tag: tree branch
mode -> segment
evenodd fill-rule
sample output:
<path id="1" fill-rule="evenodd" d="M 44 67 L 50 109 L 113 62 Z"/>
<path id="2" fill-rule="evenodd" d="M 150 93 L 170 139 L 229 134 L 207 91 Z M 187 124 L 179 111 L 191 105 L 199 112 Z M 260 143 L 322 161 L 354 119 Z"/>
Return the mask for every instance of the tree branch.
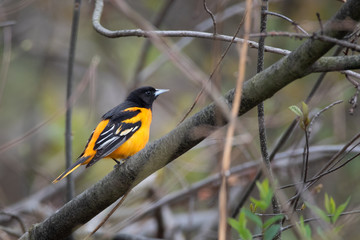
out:
<path id="1" fill-rule="evenodd" d="M 187 31 L 183 30 L 163 31 L 164 30 L 145 31 L 140 29 L 126 30 L 111 30 L 107 29 L 101 25 L 100 20 L 103 9 L 103 0 L 96 0 L 96 3 L 93 15 L 92 21 L 94 29 L 100 34 L 109 38 L 130 37 L 144 37 L 148 38 L 153 35 L 157 35 L 159 37 L 191 37 L 202 38 L 212 40 L 219 40 L 228 42 L 247 43 L 249 48 L 258 48 L 258 43 L 254 41 L 245 41 L 244 39 L 236 37 L 235 39 L 231 36 L 224 35 L 204 32 L 198 31 Z M 265 52 L 271 52 L 276 53 L 282 55 L 286 55 L 290 53 L 290 51 L 274 47 L 265 46 Z"/>

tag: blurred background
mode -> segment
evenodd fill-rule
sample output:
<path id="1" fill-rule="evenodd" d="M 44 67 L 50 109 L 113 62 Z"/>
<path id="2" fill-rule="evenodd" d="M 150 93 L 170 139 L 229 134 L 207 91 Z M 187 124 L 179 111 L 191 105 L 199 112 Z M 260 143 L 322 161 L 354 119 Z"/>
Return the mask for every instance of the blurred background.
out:
<path id="1" fill-rule="evenodd" d="M 65 201 L 64 182 L 54 185 L 50 183 L 65 169 L 65 150 L 64 145 L 67 65 L 74 1 L 6 0 L 0 2 L 0 184 L 0 210 L 19 216 L 27 227 L 44 219 L 63 205 Z M 73 148 L 73 160 L 81 153 L 90 134 L 103 114 L 124 100 L 128 92 L 139 86 L 148 85 L 171 90 L 155 101 L 150 141 L 158 138 L 175 128 L 193 103 L 201 87 L 191 81 L 151 44 L 145 58 L 142 52 L 146 39 L 138 37 L 128 37 L 111 39 L 100 35 L 93 29 L 91 20 L 95 1 L 82 1 L 74 70 L 74 99 L 72 124 Z M 152 213 L 132 221 L 160 199 L 210 177 L 219 171 L 225 130 L 224 127 L 196 147 L 148 178 L 133 191 L 120 209 L 99 232 L 99 236 L 105 232 L 110 236 L 119 232 L 157 237 L 161 236 L 156 215 Z M 314 126 L 310 142 L 311 146 L 331 147 L 344 145 L 360 130 L 358 109 L 350 116 L 351 106 L 348 102 L 356 91 L 343 74 L 335 72 L 327 74 L 321 86 L 309 105 L 312 115 L 337 100 L 344 101 L 321 115 Z M 164 205 L 174 223 L 162 234 L 163 238 L 184 239 L 212 239 L 218 236 L 210 227 L 217 219 L 217 207 L 218 185 L 216 181 L 185 197 Z M 204 10 L 203 1 L 183 0 L 135 0 L 127 3 L 152 23 L 158 20 L 164 6 L 169 5 L 158 25 L 160 30 L 197 30 L 211 33 L 213 29 L 209 14 Z M 295 116 L 287 107 L 300 104 L 307 96 L 320 74 L 312 74 L 289 85 L 265 102 L 266 124 L 270 151 Z M 269 10 L 286 15 L 310 33 L 319 29 L 318 14 L 325 23 L 341 6 L 343 2 L 332 0 L 277 0 L 269 2 Z M 325 191 L 341 204 L 351 195 L 350 209 L 358 208 L 360 196 L 358 168 L 360 164 L 356 159 L 322 181 L 323 188 L 317 197 L 322 201 Z M 235 139 L 232 160 L 232 167 L 260 159 L 256 109 L 241 117 Z M 180 51 L 190 58 L 206 75 L 210 75 L 229 43 L 202 39 L 170 38 L 174 44 L 188 42 Z M 243 18 L 245 2 L 228 0 L 219 1 L 207 0 L 208 7 L 216 16 L 218 33 L 233 36 Z M 212 80 L 213 86 L 219 88 L 223 94 L 234 87 L 238 73 L 238 52 L 234 44 L 223 59 Z M 102 178 L 113 169 L 113 160 L 102 160 L 89 169 L 80 168 L 76 171 L 76 194 L 80 193 Z M 107 28 L 112 30 L 137 28 L 115 6 L 113 1 L 105 1 L 101 22 Z M 256 172 L 256 168 L 249 169 L 229 179 L 235 196 L 240 193 Z M 286 37 L 267 37 L 265 45 L 293 50 L 305 40 Z M 297 32 L 292 24 L 274 16 L 268 16 L 268 31 Z M 281 184 L 294 182 L 299 175 L 299 166 L 280 168 L 275 173 Z M 342 233 L 345 239 L 355 239 L 360 233 L 357 227 L 359 220 L 356 215 L 351 215 Z M 298 128 L 281 151 L 302 149 L 304 145 L 302 130 Z M 248 52 L 246 80 L 256 74 L 257 50 L 250 48 Z M 336 150 L 328 150 L 315 157 L 310 171 L 315 173 Z M 252 32 L 259 33 L 260 1 L 254 1 Z M 19 225 L 4 214 L 0 219 L 2 224 L 21 232 Z M 265 53 L 265 68 L 283 57 L 273 53 Z M 99 216 L 78 230 L 78 233 L 91 231 L 103 216 Z M 195 113 L 212 101 L 203 94 L 191 114 Z M 10 235 L 0 229 L 0 239 L 16 239 Z M 283 234 L 284 239 L 296 239 L 289 229 Z M 292 160 L 302 159 L 301 154 Z M 242 37 L 242 29 L 238 36 Z"/>

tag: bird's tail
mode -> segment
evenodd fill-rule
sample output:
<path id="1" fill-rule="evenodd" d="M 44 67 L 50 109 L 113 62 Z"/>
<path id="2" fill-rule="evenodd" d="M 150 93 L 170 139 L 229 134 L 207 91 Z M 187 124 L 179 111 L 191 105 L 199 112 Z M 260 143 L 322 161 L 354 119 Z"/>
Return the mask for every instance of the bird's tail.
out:
<path id="1" fill-rule="evenodd" d="M 80 158 L 74 163 L 64 172 L 59 176 L 52 182 L 53 184 L 56 183 L 64 178 L 76 169 L 87 160 L 91 157 L 89 156 L 85 157 L 82 157 Z"/>

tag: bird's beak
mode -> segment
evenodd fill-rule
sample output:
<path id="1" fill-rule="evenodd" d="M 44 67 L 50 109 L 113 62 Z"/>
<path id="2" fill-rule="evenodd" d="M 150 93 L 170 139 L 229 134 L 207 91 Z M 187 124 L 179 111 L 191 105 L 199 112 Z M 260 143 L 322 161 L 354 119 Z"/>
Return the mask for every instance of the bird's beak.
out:
<path id="1" fill-rule="evenodd" d="M 169 91 L 169 89 L 156 89 L 155 93 L 155 97 L 159 96 L 161 94 Z"/>

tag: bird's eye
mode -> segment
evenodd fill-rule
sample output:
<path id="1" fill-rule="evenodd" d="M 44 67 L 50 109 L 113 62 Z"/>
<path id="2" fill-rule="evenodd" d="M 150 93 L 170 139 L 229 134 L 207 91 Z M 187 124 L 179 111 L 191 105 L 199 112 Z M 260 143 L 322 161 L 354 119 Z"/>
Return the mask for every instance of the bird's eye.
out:
<path id="1" fill-rule="evenodd" d="M 147 95 L 151 95 L 151 91 L 146 91 L 145 94 Z"/>

